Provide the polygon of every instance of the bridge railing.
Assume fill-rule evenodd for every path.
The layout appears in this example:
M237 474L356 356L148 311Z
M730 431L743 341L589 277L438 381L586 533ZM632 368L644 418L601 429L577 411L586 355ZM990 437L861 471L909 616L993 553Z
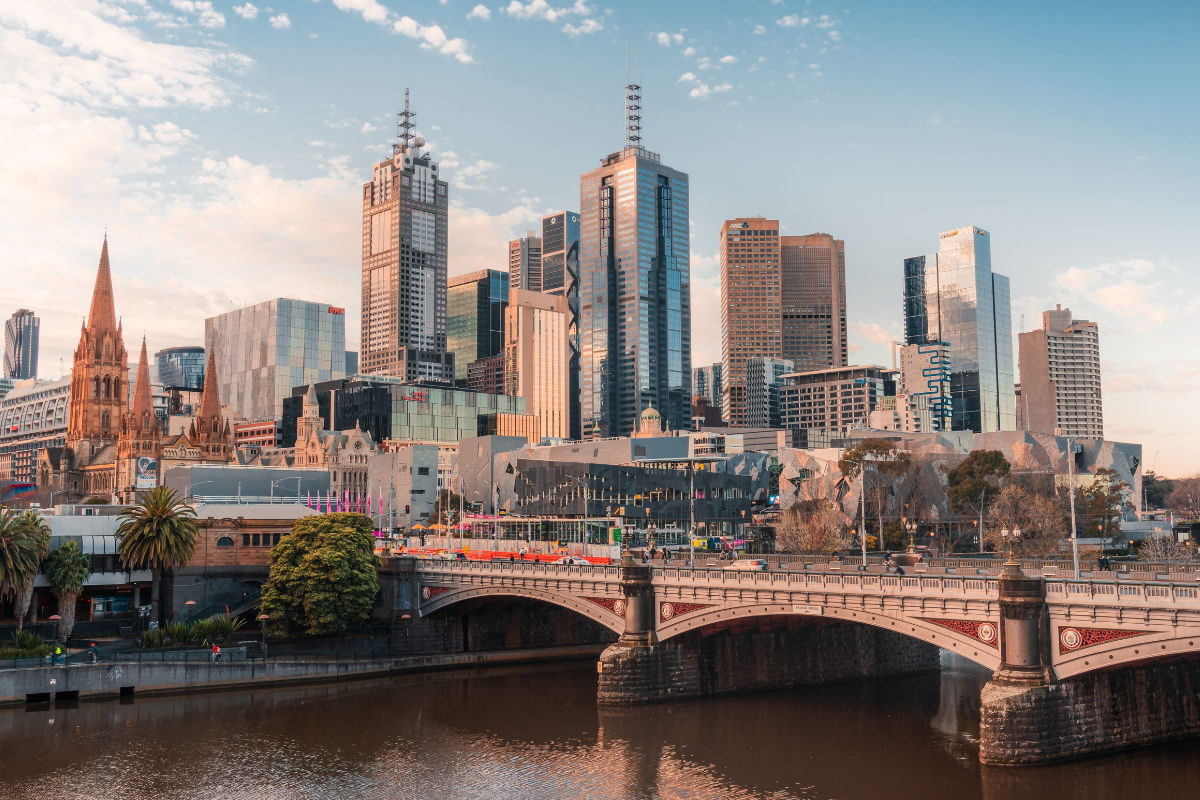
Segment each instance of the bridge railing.
M415 567L418 572L450 572L466 574L501 574L533 576L572 577L606 580L615 580L619 578L619 567L607 565L563 565L534 562L500 562L445 560L418 560Z
M764 559L773 564L804 565L818 566L838 563L854 566L862 566L862 556L850 553L839 560L832 556L812 554L748 554L740 554L740 559ZM1125 573L1148 572L1158 574L1200 574L1200 562L1164 562L1112 561L1107 570L1114 573ZM927 570L972 568L981 569L1000 569L1004 560L1001 556L959 557L927 557L921 563ZM1026 572L1054 569L1061 571L1074 569L1073 561L1064 559L1038 559L1024 558L1018 560ZM881 568L887 560L887 555L868 553L868 566ZM1081 571L1095 571L1099 569L1097 561L1086 559L1080 562ZM697 558L708 556L697 552Z
M928 595L985 595L998 593L998 583L996 579L986 575L936 576L885 574L868 572L808 571L795 570L754 572L738 570L678 567L654 567L652 571L652 580L657 584L694 586L700 584L744 587L788 591L875 592Z
M1200 610L1200 586L1191 581L1186 582L1074 579L1058 580L1048 579L1046 583L1047 600L1053 602L1066 602L1083 601L1119 604L1177 604Z

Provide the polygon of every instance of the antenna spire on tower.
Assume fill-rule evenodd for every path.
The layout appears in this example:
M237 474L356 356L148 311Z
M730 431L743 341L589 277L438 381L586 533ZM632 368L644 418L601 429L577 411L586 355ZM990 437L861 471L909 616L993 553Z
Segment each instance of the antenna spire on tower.
M404 109L397 114L397 140L393 145L393 155L399 153L402 149L406 150L411 146L414 136L411 132L415 125L416 112L411 110L409 102L409 88L405 87Z
M626 112L626 147L641 147L641 119L640 52L640 48L634 51L637 65L635 76L631 81L629 71L629 47L627 43L627 84L625 88Z

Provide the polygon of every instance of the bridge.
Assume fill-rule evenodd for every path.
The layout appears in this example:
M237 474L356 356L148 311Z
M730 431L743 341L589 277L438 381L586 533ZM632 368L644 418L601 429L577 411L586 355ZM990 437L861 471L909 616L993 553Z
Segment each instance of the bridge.
M1200 733L1200 582L1194 573L1076 573L1052 568L1024 571L1016 563L1001 570L970 567L900 575L848 564L791 564L761 572L680 565L641 565L628 560L619 565L587 566L501 562L416 560L416 616L426 618L469 601L520 599L551 604L596 622L620 637L599 659L601 703L639 702L769 687L772 674L781 686L811 684L810 672L829 680L873 677L936 667L937 647L982 665L995 673L983 695L983 760L992 763L1033 763ZM767 671L739 683L730 673L763 671ZM1170 699L1179 709L1163 709L1155 691ZM733 643L712 647L709 637ZM1030 740L1030 729L1048 734Z

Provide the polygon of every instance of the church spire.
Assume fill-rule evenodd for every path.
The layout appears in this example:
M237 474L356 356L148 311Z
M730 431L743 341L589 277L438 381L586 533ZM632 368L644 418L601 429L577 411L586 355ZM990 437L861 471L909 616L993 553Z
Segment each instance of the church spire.
M117 325L111 277L107 239L105 234L88 320L88 329L94 333L114 330Z
M218 388L218 379L215 361L215 349L210 348L205 373L203 390L199 412L199 416L202 421L209 423L209 427L204 430L212 430L216 424L221 412ZM214 433L219 433L219 430L213 430Z
M131 430L143 430L143 416L147 414L152 418L154 414L153 402L151 392L147 346L144 336L141 349L133 394L130 407L131 425Z

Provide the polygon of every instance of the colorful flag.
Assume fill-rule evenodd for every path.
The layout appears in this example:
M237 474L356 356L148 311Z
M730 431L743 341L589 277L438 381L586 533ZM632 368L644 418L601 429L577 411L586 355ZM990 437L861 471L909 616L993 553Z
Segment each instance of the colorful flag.
M311 490L307 494L307 506L310 510L312 507Z

